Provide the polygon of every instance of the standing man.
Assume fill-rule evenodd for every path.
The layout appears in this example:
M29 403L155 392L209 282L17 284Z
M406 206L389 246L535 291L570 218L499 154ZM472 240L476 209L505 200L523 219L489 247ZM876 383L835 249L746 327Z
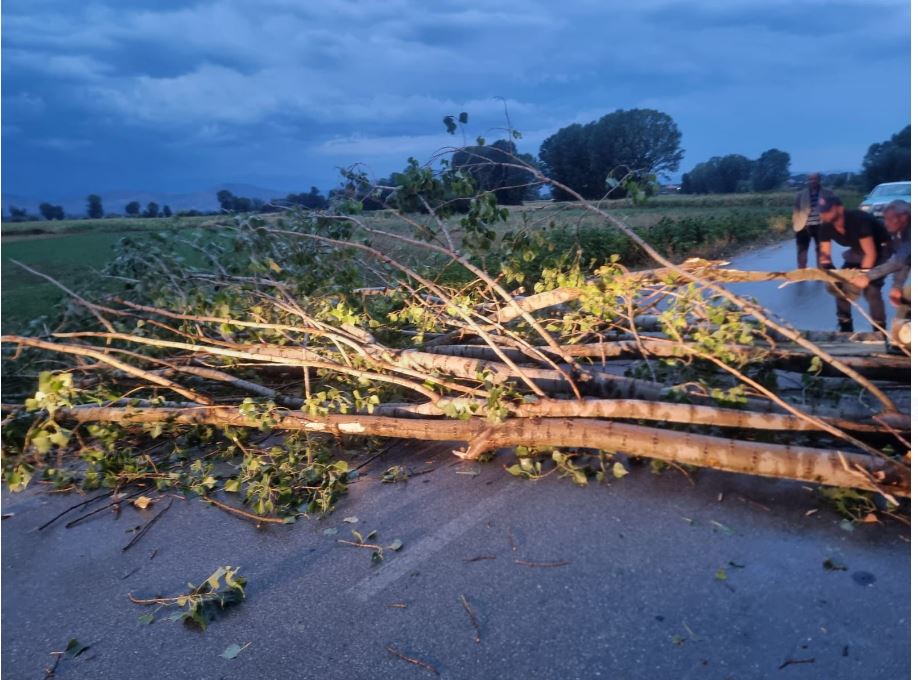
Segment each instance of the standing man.
M834 269L831 250L833 241L849 249L842 253L843 269L860 269L864 275L878 264L883 264L889 256L890 236L883 224L864 211L844 209L840 200L834 195L819 199L819 209L822 221L819 230L819 267L823 269ZM881 276L869 282L864 289L864 296L868 303L872 323L883 330L886 326L886 313L881 291L885 277ZM827 288L836 298L836 308L839 330L843 332L853 332L852 306L847 287L830 283ZM858 297L856 292L852 297Z
M818 205L819 199L834 196L832 192L821 187L821 174L813 173L807 176L807 186L796 195L792 218L793 227L796 235L797 253L797 268L806 268L807 264L809 245L811 240L816 242L817 258L818 256L819 228L821 221Z

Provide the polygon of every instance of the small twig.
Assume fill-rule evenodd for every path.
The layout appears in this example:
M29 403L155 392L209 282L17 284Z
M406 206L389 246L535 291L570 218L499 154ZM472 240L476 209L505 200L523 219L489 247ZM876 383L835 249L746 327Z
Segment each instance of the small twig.
M743 502L756 507L765 511L769 512L772 510L768 506L745 498L741 496L736 497Z
M130 542L123 547L122 552L126 551L139 541L146 533L172 506L174 499L170 499L169 504L158 513L132 538Z
M781 670L788 666L796 664L804 664L815 663L815 658L810 658L808 659L789 659L784 661L778 668L778 670Z
M367 548L375 550L378 552L383 552L383 546L378 545L374 544L364 543L359 543L346 540L339 538L337 542L355 547Z
M407 608L407 604L403 603L392 603L388 605L391 608L396 608L403 609Z
M124 580L136 573L140 570L140 566L122 576L120 580Z
M116 500L103 507L80 516L65 525L65 528L70 528L92 516L113 507L119 506L124 501L133 498L142 494L146 490L142 488L133 493Z
M893 512L885 511L881 511L881 513L899 521L900 522L910 527L910 520L905 517Z
M685 468L674 461L668 461L669 465L673 467L683 474L688 481L692 487L696 486L696 482Z
M474 557L464 559L464 562L471 563L486 560L492 560L496 559L496 555L482 555Z
M50 678L55 675L55 671L58 665L60 660L63 656L65 652L59 652L55 651L50 653L51 655L55 656L55 661L53 665L49 668L44 668L45 674L45 678Z
M524 560L515 560L515 563L525 566L534 567L558 567L568 565L570 564L570 561L564 560L553 562L535 562Z
M146 605L154 605L152 604L167 605L177 603L181 598L187 596L181 596L165 598L153 598L143 599L135 598L130 591L128 595L130 601L135 604Z
M285 519L256 515L222 503L208 496L201 496L202 501L209 503L223 510L246 518L260 523L262 522L277 523L281 524L286 523Z
M367 465L371 462L401 443L401 439L397 439L386 446L378 452L365 461L355 468L354 467L355 471L358 471Z
M409 478L423 475L428 474L438 469L439 469L440 466L423 470L418 472L410 471L408 475Z
M391 644L386 646L386 650L395 656L407 662L425 669L439 676L439 671L429 664L421 660L406 656L399 651Z
M481 642L480 627L475 614L470 604L464 595L460 594L460 600L470 619L472 625L475 630L475 641L478 645Z
M509 527L507 530L511 548L512 552L516 552L517 550L517 545L515 541L513 536L512 531Z
M39 527L38 527L37 531L41 531L49 526L61 517L74 510L101 499L112 494L110 491L105 491L89 499L68 508L56 515L51 519Z

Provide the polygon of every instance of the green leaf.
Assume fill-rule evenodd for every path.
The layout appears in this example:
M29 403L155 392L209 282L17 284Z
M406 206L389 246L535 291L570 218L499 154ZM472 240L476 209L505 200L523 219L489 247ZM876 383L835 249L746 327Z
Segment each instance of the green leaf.
M238 492L240 487L240 481L237 477L232 479L229 479L224 482L224 491L229 492Z
M505 468L511 475L519 477L525 475L522 469L519 464L515 464Z
M620 479L630 473L621 462L616 461L613 465L612 470L612 474L616 479Z
M31 443L39 454L43 455L49 452L52 446L49 433L46 431L42 430L32 437Z
M245 578L241 576L237 577L240 568L238 567L234 569L227 567L224 577L224 581L230 588L242 591L244 588L246 582Z
M191 610L183 613L182 619L187 622L193 623L198 625L202 631L207 629L208 625L207 619L201 607L196 607Z
M140 624L147 625L154 623L156 617L152 613L148 613L138 617L138 621Z
M66 446L69 442L70 435L68 431L61 429L49 435L49 439L51 443L60 447Z
M823 568L827 571L846 571L847 567L844 565L836 563L831 559L826 559L823 563Z
M348 516L350 517L345 517L342 521L346 523L355 524L359 522L359 518L355 516Z
M219 655L228 660L235 659L239 654L247 645L243 646L234 643L229 645L228 645L226 649Z
M336 528L327 528L323 530L323 535L329 536L338 534L338 529Z
M69 640L68 644L65 650L65 653L68 657L73 658L77 657L90 648L90 645L83 645L75 638Z
M722 568L721 568L716 571L715 576L716 579L722 581L726 581L727 579L727 575L726 571Z
M404 543L400 539L396 539L386 547L390 548L389 549L396 552L402 549Z
M227 567L220 567L214 572L208 578L206 582L213 590L219 589L220 585L220 579L225 575L227 571Z

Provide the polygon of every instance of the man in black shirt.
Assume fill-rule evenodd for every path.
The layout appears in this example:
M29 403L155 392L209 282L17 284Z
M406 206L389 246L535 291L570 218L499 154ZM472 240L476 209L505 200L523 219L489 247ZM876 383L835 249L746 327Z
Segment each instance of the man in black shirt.
M849 249L842 253L843 269L860 269L863 273L888 259L890 235L882 223L864 211L844 209L840 200L835 195L819 199L819 208L822 221L819 230L819 267L825 269L833 269L831 249L833 241ZM871 282L864 290L864 296L868 303L871 319L874 325L885 330L886 324L886 312L881 290L885 278L880 278ZM853 327L851 298L858 296L850 290L842 290L835 284L829 284L829 290L836 298L836 308L839 330L843 332L853 332Z

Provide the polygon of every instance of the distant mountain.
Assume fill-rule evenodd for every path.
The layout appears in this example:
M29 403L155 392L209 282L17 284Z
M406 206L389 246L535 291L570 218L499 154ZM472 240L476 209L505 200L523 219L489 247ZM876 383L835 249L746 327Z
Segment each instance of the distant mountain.
M220 190L228 190L237 196L267 200L286 196L293 191L271 189L249 184L235 183L225 183L202 191L182 193L150 192L131 190L116 190L100 193L105 213L124 213L125 206L132 201L140 202L142 210L150 202L155 202L161 207L168 204L174 212L185 210L196 210L206 212L218 210L219 206L216 195ZM86 195L56 198L52 196L38 197L3 193L0 202L4 216L8 215L10 205L20 208L25 208L31 214L38 214L38 205L43 202L61 205L68 216L86 216ZM307 187L296 191L308 191Z

